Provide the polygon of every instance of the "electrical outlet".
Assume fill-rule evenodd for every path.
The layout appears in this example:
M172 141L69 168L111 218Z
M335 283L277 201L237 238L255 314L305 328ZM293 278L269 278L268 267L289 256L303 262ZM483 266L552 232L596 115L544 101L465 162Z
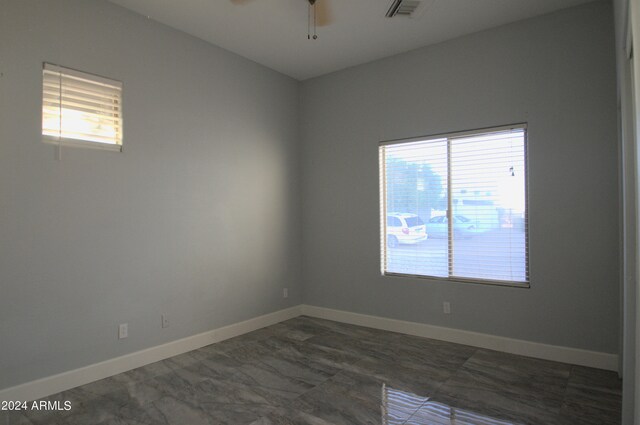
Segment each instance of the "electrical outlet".
M169 320L167 315L162 315L161 318L161 324L162 328L168 328L169 326Z
M443 310L444 314L449 314L451 313L451 309L450 302L445 301L444 303L443 301Z
M118 333L118 337L119 339L123 339L128 337L128 324L126 323L124 323L119 325Z
M283 288L283 298L288 298L288 288Z

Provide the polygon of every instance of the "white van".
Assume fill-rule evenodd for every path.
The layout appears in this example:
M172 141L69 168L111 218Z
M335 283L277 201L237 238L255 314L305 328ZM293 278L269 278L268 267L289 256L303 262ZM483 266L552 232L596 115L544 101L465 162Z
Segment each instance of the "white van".
M387 236L387 246L393 248L401 244L411 244L420 242L426 240L428 236L426 232L426 225L418 215L409 213L388 213L386 230Z

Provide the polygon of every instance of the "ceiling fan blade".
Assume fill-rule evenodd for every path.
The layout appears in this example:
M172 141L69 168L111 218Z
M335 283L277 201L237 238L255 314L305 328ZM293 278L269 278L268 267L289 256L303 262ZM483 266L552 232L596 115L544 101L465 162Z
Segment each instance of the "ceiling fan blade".
M327 26L333 22L333 17L331 5L330 0L316 0L315 6L316 10L317 18L316 22L318 27Z

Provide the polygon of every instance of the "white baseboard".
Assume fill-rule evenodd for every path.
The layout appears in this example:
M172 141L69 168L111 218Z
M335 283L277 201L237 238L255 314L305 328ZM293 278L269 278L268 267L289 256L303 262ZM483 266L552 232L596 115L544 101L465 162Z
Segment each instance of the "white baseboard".
M303 315L373 328L440 340L542 359L614 371L618 371L618 356L613 354L539 343L450 328L367 315L332 309L307 305L302 305L301 310Z
M0 400L12 400L31 401L111 376L240 335L302 315L326 319L346 323L446 341L543 359L615 371L618 371L618 355L545 344L449 328L398 320L307 305L300 305L223 327L91 365L0 390Z
M301 306L296 306L188 337L87 366L11 387L0 391L0 400L10 400L31 401L124 372L136 368L212 344L296 317L301 314Z

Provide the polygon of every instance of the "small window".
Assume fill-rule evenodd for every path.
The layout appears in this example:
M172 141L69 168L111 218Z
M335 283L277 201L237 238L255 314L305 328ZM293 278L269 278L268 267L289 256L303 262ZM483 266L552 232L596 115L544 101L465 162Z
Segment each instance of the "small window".
M122 144L122 83L105 78L51 64L45 63L43 68L42 133L45 142L74 146L80 146L121 151Z
M525 286L529 285L527 202L526 129L525 124L467 132L380 143L381 217L385 217L388 210L396 212L405 218L409 231L399 232L395 229L387 229L381 219L381 267L383 275L403 275L444 278L449 280Z

